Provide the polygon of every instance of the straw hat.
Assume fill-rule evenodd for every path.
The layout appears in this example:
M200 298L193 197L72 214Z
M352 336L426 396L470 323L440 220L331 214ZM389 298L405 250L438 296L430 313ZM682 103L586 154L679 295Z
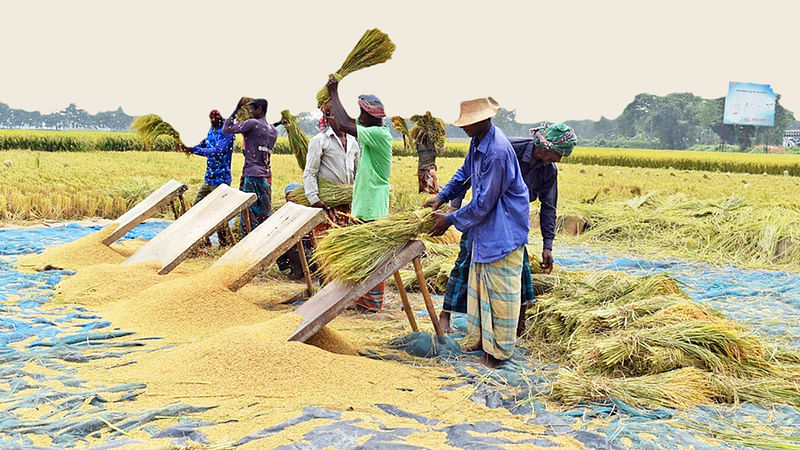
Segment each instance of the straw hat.
M491 97L488 97L464 101L460 104L460 117L454 121L453 125L461 127L473 124L495 116L499 108L499 104Z

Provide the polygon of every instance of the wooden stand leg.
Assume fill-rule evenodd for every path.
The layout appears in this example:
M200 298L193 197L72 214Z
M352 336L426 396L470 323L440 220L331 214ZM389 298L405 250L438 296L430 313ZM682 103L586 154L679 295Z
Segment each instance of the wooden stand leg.
M243 218L244 228L247 235L251 232L251 222L248 209L245 209L243 212L241 217Z
M297 242L297 249L302 266L306 283L309 297L312 297L314 293L313 289L313 285L308 264L306 257L305 251L303 246L302 239Z
M419 258L420 257L415 257L412 262L417 276L420 291L423 297L431 320L437 335L440 336L444 336L438 320L431 296L428 290L426 281Z
M179 202L181 206L181 214L183 214L188 210L186 202L182 194L177 198L179 198Z
M176 220L178 219L180 215L179 215L174 198L170 203L171 208L174 215L174 217Z
M412 308L411 307L407 295L407 293L403 285L401 277L399 272L394 272L394 280L400 294L403 305L403 308L406 314L411 327L414 332L419 331Z

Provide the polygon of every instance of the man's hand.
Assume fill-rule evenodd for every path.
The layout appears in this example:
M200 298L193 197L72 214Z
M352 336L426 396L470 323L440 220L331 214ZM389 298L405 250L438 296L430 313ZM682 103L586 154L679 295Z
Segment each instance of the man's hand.
M545 248L542 252L542 260L540 264L540 268L546 273L551 273L553 268L554 260L553 262L552 251L553 250Z
M320 200L313 204L312 207L321 208L327 211L330 209L325 203Z
M423 207L430 207L434 210L436 210L441 206L442 202L441 198L437 197L439 196L435 196L423 203Z
M182 144L182 149L184 152L191 153L193 149L192 147L187 146L184 144L183 146Z
M431 214L435 215L436 221L434 225L430 230L429 235L434 236L440 236L444 234L450 226L450 225L447 221L445 214L440 212L435 211Z
M330 76L328 82L327 80L326 87L327 87L329 92L333 92L337 90L339 81L334 77Z

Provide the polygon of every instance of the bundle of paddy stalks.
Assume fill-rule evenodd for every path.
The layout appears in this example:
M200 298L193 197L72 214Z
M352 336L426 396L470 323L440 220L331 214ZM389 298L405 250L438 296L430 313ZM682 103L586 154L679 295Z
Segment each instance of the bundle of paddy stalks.
M407 151L412 152L416 151L415 143L411 137L410 132L405 119L400 116L394 116L391 118L392 124L394 129L402 134L404 143L404 149Z
M174 139L176 147L175 148L176 151L183 151L183 144L177 131L174 127L162 119L159 115L153 114L146 114L148 115L139 116L134 119L130 127L146 144L147 146L152 148L156 140L160 136L165 135Z
M92 265L109 263L118 264L125 260L124 256L102 242L107 237L111 235L118 225L112 224L96 232L60 246L46 249L43 253L20 257L17 262L17 267L29 270L40 270L59 269L78 270Z
M449 272L454 265L455 257L441 257L437 258L424 258L421 262L423 274L425 276L429 291L434 294L443 294L449 277ZM419 288L417 276L415 270L404 269L399 271L403 285L406 290L416 290ZM440 275L443 267L450 269L445 271L447 274L442 282ZM391 278L387 281L394 286L394 278Z
M419 210L396 213L381 219L353 226L332 228L318 244L313 257L321 273L328 280L336 280L346 282L357 282L365 280L385 258L391 255L412 239L429 231L435 222L435 217L429 208Z
M376 28L367 30L353 49L348 55L340 68L331 76L340 81L345 76L355 71L378 64L382 63L390 59L395 49L395 44L390 40L389 36ZM329 106L331 101L326 85L317 94L318 107Z
M564 215L575 215L587 220L587 229L577 237L577 241L617 245L644 251L657 251L666 255L684 257L687 253L700 260L714 264L733 264L755 268L799 270L800 263L800 211L790 205L749 205L741 197L733 196L715 200L698 200L689 198L682 194L662 195L654 192L622 202L594 203L568 203L562 210Z
M691 301L676 281L663 274L638 277L613 272L571 273L560 272L548 278L552 284L547 295L539 296L529 315L527 331L531 346L538 346L541 354L556 355L560 362L573 369L561 372L554 388L556 398L567 402L596 400L615 396L637 406L687 406L679 400L681 389L700 399L705 396L721 402L747 401L764 404L782 403L800 406L799 371L800 352L766 344L744 327L710 308ZM661 385L658 391L647 386Z
M235 118L237 122L243 122L253 117L252 116L251 109L246 106L242 106L237 112ZM253 99L249 97L244 97L245 102L249 102Z
M297 118L291 114L289 110L283 110L281 113L281 123L285 128L287 132L289 146L292 153L295 157L301 170L305 169L307 151L308 147L309 139L298 125Z
M335 183L324 178L318 178L318 187L320 200L328 206L333 207L352 204L353 185ZM299 186L288 193L287 198L291 201L306 206L311 206L305 194L304 184Z
M409 133L411 138L416 142L417 138L423 133L427 134L429 141L432 142L437 150L445 148L446 139L446 124L442 119L434 117L429 111L422 115L414 115L409 119L415 123Z

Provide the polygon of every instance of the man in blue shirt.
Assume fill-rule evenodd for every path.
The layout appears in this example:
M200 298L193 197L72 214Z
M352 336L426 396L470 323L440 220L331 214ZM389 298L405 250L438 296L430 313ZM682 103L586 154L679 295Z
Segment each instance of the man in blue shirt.
M197 204L217 187L222 184L231 185L231 161L235 135L222 133L223 117L215 108L209 114L211 125L206 138L199 144L193 147L184 146L185 151L207 158L207 166L203 184L198 191L193 204ZM218 234L221 244L226 245L225 231L219 231Z
M558 193L557 177L558 171L555 163L570 155L577 140L571 128L563 124L557 124L544 127L539 127L531 130L535 138L509 138L517 157L524 182L528 188L531 202L540 200L539 221L543 244L540 269L546 273L551 272L553 265L552 248L556 226L556 209ZM462 233L459 253L448 280L444 296L443 308L439 316L440 325L445 332L450 333L450 317L452 312L467 313L467 301L468 277L471 258L469 243L469 232ZM527 252L525 250L521 280L521 306L517 332L518 337L524 333L525 324L524 320L527 307L535 300ZM460 208L461 199L457 198L451 201L453 208Z
M470 264L467 311L468 315L468 329L466 351L483 350L482 363L492 368L511 357L515 348L517 325L520 311L521 277L524 250L529 230L529 192L524 182L514 149L505 134L490 122L500 106L490 97L461 102L461 115L453 124L462 128L471 139L469 150L463 165L437 196L424 204L436 210L444 203L461 196L471 187L474 197L468 205L448 214L435 211L436 221L431 231L432 236L441 235L452 225L463 232L469 232L472 259Z

